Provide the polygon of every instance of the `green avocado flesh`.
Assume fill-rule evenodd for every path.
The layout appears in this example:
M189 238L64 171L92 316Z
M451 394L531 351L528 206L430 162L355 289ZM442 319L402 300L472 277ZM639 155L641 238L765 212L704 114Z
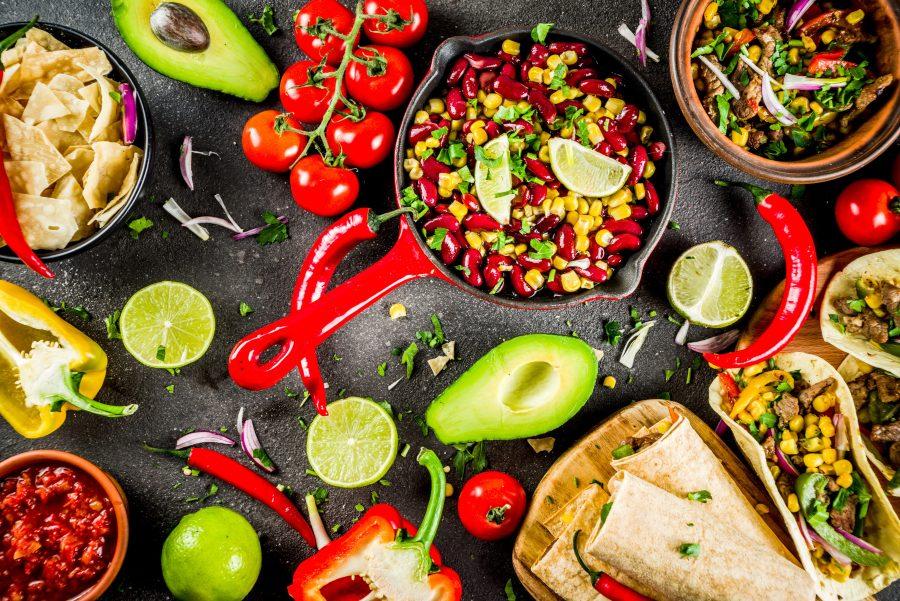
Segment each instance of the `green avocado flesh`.
M480 359L430 405L426 413L426 421L441 442L447 444L525 438L542 434L561 426L580 410L592 393L598 373L597 357L591 347L578 338L545 334L529 334L501 343Z
M167 76L193 85L223 92L257 102L264 100L272 89L278 86L280 79L276 67L229 7L220 0L181 0L177 2L165 2L161 0L112 0L112 12L117 27L124 40L136 55L150 67ZM173 35L207 42L188 49L178 49L163 42L151 27L151 15L157 23L167 21ZM166 20L165 15L175 15L180 18ZM202 24L197 28L197 17Z

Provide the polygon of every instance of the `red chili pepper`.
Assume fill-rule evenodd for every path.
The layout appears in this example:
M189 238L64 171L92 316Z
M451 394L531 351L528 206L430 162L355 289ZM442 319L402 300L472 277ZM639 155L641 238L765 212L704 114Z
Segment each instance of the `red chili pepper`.
M736 399L740 396L740 389L733 377L730 373L723 371L716 374L727 395L732 401Z
M843 20L845 11L839 10L832 10L823 13L811 19L798 28L798 33L811 37L820 30L826 27L839 25Z
M652 599L643 595L621 583L617 581L607 574L600 571L594 570L587 565L583 559L578 548L578 539L582 530L577 530L573 537L573 550L577 560L581 567L589 575L593 588L611 601L652 601Z
M787 199L775 193L751 184L735 183L716 180L716 184L722 186L740 186L753 194L759 213L771 226L782 249L786 267L786 280L780 306L766 329L747 347L741 350L724 354L703 353L704 359L717 367L730 369L747 367L769 359L785 347L793 338L807 318L813 306L816 291L817 273L817 261L815 245L810 232L803 219Z
M44 277L53 278L54 274L43 262L28 244L23 233L16 213L13 194L5 165L0 164L0 236L14 253L22 260L25 265Z

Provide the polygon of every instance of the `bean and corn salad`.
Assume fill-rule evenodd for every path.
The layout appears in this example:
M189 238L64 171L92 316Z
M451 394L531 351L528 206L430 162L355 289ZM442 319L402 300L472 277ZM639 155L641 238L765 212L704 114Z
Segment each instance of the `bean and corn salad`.
M854 130L870 111L874 102L894 81L890 74L879 73L877 39L872 28L876 16L848 2L794 0L714 0L705 7L702 28L695 38L691 74L705 110L714 124L736 144L756 154L775 160L791 160L815 154L838 143Z
M549 26L537 26L531 35L535 42L530 47L508 38L493 55L467 54L457 59L446 76L446 89L417 112L408 134L408 148L403 165L412 183L402 191L401 204L413 207L428 245L469 284L495 294L505 291L521 298L568 294L591 288L608 280L627 254L641 247L648 219L660 210L660 197L651 180L665 154L667 145L654 139L654 131L641 108L623 98L621 76L604 72L582 42L545 41ZM632 168L626 183L615 192L600 198L585 197L564 188L551 169L548 142L553 137L568 138ZM509 214L498 220L481 206L474 183L478 163L489 164L496 159L484 147L492 140L504 135L508 138L511 185Z

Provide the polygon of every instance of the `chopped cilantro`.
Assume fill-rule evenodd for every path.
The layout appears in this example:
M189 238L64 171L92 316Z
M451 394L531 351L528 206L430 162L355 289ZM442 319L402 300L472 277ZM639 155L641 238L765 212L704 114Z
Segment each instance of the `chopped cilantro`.
M679 546L679 551L682 557L686 558L689 557L695 557L699 556L700 552L700 545L697 543L684 543Z
M248 15L249 22L259 24L270 37L278 31L278 27L275 23L274 16L274 11L270 5L266 4L264 7L260 16L256 17L252 15Z
M289 238L287 224L282 222L276 215L266 210L262 215L262 219L266 225L260 230L256 237L257 241L260 246L283 242Z
M531 38L535 43L544 44L547 36L554 25L554 23L539 23L531 30Z
M244 317L254 312L254 309L250 305L243 301L241 301L239 305L239 312L242 317Z
M142 216L128 223L129 233L133 239L137 239L141 233L154 225L154 223L149 219Z

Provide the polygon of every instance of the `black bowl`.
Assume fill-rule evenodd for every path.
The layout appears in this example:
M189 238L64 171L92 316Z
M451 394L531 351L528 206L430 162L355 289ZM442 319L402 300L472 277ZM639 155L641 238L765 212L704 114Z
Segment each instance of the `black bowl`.
M62 249L50 251L37 251L42 260L49 262L69 257L91 248L106 238L124 222L142 194L145 183L149 177L154 143L152 124L143 93L134 76L122 60L105 45L91 36L62 25L40 22L36 26L48 32L70 47L77 48L95 46L105 52L113 68L108 75L113 80L130 84L135 94L138 117L138 126L134 145L138 146L144 153L134 188L120 211L104 226L91 235ZM15 263L22 262L7 246L0 249L0 261ZM0 25L0 40L26 24L21 22Z
M653 126L667 146L666 159L656 162L657 172L654 178L662 206L658 213L644 222L649 228L641 248L627 257L608 282L596 286L591 290L555 297L540 295L530 299L489 294L485 291L468 286L455 270L444 265L439 258L432 256L433 262L443 273L478 297L496 304L524 309L547 309L574 305L601 299L617 300L627 297L637 289L646 262L666 229L673 211L676 188L675 176L677 172L674 140L664 109L655 96L648 82L618 54L601 43L588 37L563 30L553 29L548 37L552 41L578 41L586 44L602 70L620 75L623 79L624 94L629 101L638 105L647 115L647 124ZM395 192L400 199L402 189L411 183L402 165L408 145L407 134L417 112L426 100L446 88L445 75L457 58L469 52L487 54L496 51L504 39L512 39L521 43L523 47L532 43L529 29L520 28L493 32L477 36L452 37L444 41L435 51L430 68L411 99L400 125L395 146ZM404 216L418 236L423 249L427 247L419 230L409 216Z

